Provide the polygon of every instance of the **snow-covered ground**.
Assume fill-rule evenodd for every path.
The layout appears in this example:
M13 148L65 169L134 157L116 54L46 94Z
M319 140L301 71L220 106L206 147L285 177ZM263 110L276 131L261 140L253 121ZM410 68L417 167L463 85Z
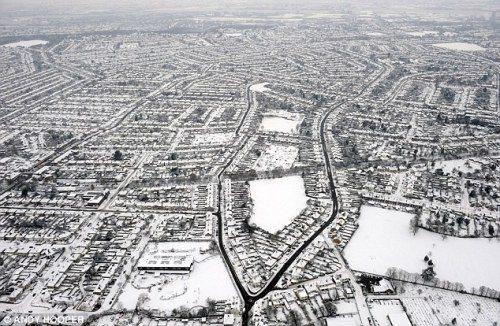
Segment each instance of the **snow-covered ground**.
M291 146L271 144L272 145L268 146L255 163L254 169L257 171L266 171L273 170L279 167L285 169L290 169L298 156L299 149L295 146Z
M118 300L118 306L133 310L140 301L144 301L143 307L147 309L159 309L168 313L177 308L184 306L190 308L198 306L206 306L207 299L218 300L238 300L238 295L220 256L216 256L206 253L199 252L208 248L209 242L180 242L178 243L159 243L161 250L171 250L176 252L183 251L192 252L195 259L193 270L188 274L184 275L164 274L160 275L148 274L141 275L136 273L126 285ZM148 299L139 300L141 294Z
M407 322L406 323L411 326L411 324L404 310L403 306L399 300L373 300L370 304L370 311L373 317L377 321L377 325L382 326L392 326L389 316L391 316L391 320L405 320L401 323ZM405 325L404 323L400 325Z
M135 49L139 47L139 43L137 42L125 42L120 45L120 49Z
M304 118L302 114L287 111L283 110L271 110L266 112L261 122L260 129L264 131L276 132L289 133L297 133L302 122Z
M409 283L403 283L404 290L400 296L403 304L414 326L421 326L451 324L453 318L457 319L457 325L494 325L494 322L500 323L500 302L495 300L472 295L464 294L457 292L416 285ZM372 310L372 314L375 316Z
M482 47L472 43L454 42L456 43L443 43L433 44L433 46L451 50L462 51L484 51L486 50Z
M357 326L361 325L361 322L358 315L354 314L355 315L351 315L347 314L349 315L339 315L332 317L325 318L327 319L326 320L327 326Z
M366 35L373 36L377 37L386 36L386 34L378 32L367 32Z
M444 173L450 173L455 169L466 173L467 172L472 172L476 169L480 169L481 168L481 164L479 164L478 160L464 159L456 159L458 160L454 160L438 161L436 162L434 168L436 169L440 168L442 169Z
M250 90L252 91L259 92L264 92L269 90L266 86L270 83L260 83L258 84L257 84L250 86Z
M2 45L2 46L9 47L29 47L37 45L43 45L48 43L48 41L42 40L27 40L25 41L20 41L12 43L10 43Z
M234 135L235 134L227 133L209 133L207 134L197 134L194 136L193 145L199 146L200 145L223 145L228 143Z
M290 223L306 206L307 198L305 194L305 189L303 181L300 176L287 176L287 177L271 179L265 179L250 181L250 191L254 206L252 216L250 222L271 233L275 233Z
M282 117L274 116L264 116L260 128L261 130L274 132L291 133L295 133L298 131L298 127L301 122L296 120Z
M389 267L396 267L412 273L420 273L425 266L423 260L424 256L429 254L435 265L436 277L442 280L461 283L468 289L475 287L485 286L496 289L500 289L500 279L497 274L500 269L500 242L496 240L448 237L444 239L441 235L424 230L418 230L415 236L410 230L410 221L413 215L408 213L368 206L362 206L359 227L344 251L345 256L351 268L362 271L384 275Z
M200 261L208 257L208 255L206 252L210 247L210 242L206 241L175 241L171 242L149 242L142 256L151 255L157 253L180 253L192 256L195 261Z
M414 36L418 36L420 37L430 35L436 35L439 33L436 31L430 31L426 30L428 31L420 31L406 32L407 35Z

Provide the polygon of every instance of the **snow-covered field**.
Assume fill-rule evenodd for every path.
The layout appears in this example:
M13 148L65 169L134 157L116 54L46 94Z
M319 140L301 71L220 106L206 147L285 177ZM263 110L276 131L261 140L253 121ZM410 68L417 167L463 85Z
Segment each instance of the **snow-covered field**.
M126 285L118 300L118 305L128 309L134 309L139 301L144 301L143 307L149 309L158 309L169 312L182 306L190 307L201 306L206 306L207 299L218 300L227 300L238 299L238 295L220 256L216 256L199 252L208 248L209 242L181 242L177 243L159 243L161 250L169 248L175 252L184 251L192 252L195 259L193 270L189 274L183 275L173 275L135 274ZM139 300L141 295L148 298Z
M366 35L373 36L377 37L386 36L386 34L378 32L367 32Z
M472 43L454 42L456 43L443 43L433 44L433 46L451 50L462 51L484 51L486 50L482 47Z
M476 169L480 169L482 164L479 164L479 160L465 159L458 159L454 160L438 161L436 162L434 168L436 169L441 168L444 173L451 173L455 169L464 172L472 172Z
M265 131L277 132L288 133L295 133L298 131L298 127L301 122L296 120L282 117L274 116L265 116L262 121L260 128Z
M125 42L120 45L120 49L135 49L139 47L139 43L137 42Z
M290 169L298 156L299 149L295 146L291 146L271 144L272 145L268 146L255 163L254 169L257 171L266 171L273 170L279 167L285 169Z
M287 176L287 177L271 179L265 179L250 181L250 191L254 206L252 216L250 222L271 233L275 233L290 223L306 206L307 198L305 194L305 189L303 181L300 176Z
M408 213L368 206L362 206L359 227L344 251L345 256L351 268L362 271L384 275L389 267L396 267L412 273L420 273L425 266L423 260L424 256L429 254L435 265L436 277L442 280L461 283L468 289L475 287L485 286L496 289L500 289L500 279L497 274L500 269L500 242L495 240L448 237L444 239L441 235L424 230L418 230L415 236L410 230L410 221L413 215Z
M494 322L500 323L500 302L495 300L471 295L424 286L415 285L410 283L403 283L404 291L401 300L414 326L440 325L444 323L450 323L453 318L457 318L457 325L494 325Z
M257 84L250 86L250 90L252 91L259 92L264 92L269 90L266 86L270 83L260 83L258 84Z
M373 300L370 304L370 311L373 317L377 321L377 325L382 326L392 326L391 322L388 316L391 316L391 319L401 321L402 323L406 322L406 324L412 326L404 310L403 306L399 300Z
M303 115L296 113L283 110L271 110L266 113L261 122L260 129L264 131L276 132L289 133L297 133L299 129L299 126L303 120Z
M31 46L47 44L48 42L49 41L41 40L27 40L25 41L20 41L12 43L10 43L2 45L2 46L9 47L31 47Z
M420 37L430 35L436 35L439 33L436 31L415 31L411 32L406 32L407 35L414 36L418 36Z
M296 130L297 124L295 121L280 117L273 117L269 116L271 117L265 117L263 118L261 128L266 131L270 131L290 133Z

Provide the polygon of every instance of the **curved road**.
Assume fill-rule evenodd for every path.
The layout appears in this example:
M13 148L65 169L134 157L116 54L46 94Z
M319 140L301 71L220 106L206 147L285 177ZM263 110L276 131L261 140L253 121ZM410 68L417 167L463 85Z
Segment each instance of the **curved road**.
M223 235L223 224L221 212L222 188L221 177L225 169L231 164L232 159L227 163L218 176L218 196L219 196L217 212L215 214L218 219L218 242L223 257L234 281L244 301L245 308L242 315L242 321L244 325L248 325L248 314L256 301L266 296L275 286L283 274L303 251L308 246L317 238L336 217L338 210L338 204L331 167L330 160L327 149L326 139L324 130L327 119L334 110L344 104L348 100L343 100L328 110L321 122L320 131L320 136L322 145L322 149L325 159L327 175L328 175L331 196L333 203L333 209L330 217L326 222L322 224L320 228L300 246L280 268L277 272L257 294L249 293L245 287L240 281L232 263L226 251ZM238 134L252 104L249 88L247 88L248 107L243 119L237 129Z
M218 221L218 241L221 253L244 302L244 310L242 314L242 321L243 325L248 325L248 314L256 301L264 297L271 292L283 274L303 251L313 241L330 225L335 218L338 212L338 201L331 166L330 158L328 154L325 132L326 121L332 112L343 105L349 100L353 100L362 96L368 88L379 80L387 69L387 67L383 66L381 72L371 81L366 85L360 93L350 98L342 100L328 110L321 121L320 126L320 137L329 183L331 197L333 206L330 218L310 237L299 247L281 267L277 272L258 293L249 293L239 279L226 250L223 238L223 224L221 212L222 188L222 182L221 177L224 173L225 169L232 163L234 156L233 155L217 176L218 182L218 205L216 214ZM238 136L252 105L252 97L249 85L246 89L247 103L247 109L236 130ZM240 149L245 145L244 141ZM239 148L235 153L239 153Z

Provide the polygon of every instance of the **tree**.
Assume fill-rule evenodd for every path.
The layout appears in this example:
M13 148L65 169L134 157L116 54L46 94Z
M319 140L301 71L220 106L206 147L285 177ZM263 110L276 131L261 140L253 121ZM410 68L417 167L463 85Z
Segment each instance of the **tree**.
M189 309L187 308L188 307L182 306L177 309L176 314L177 315L181 318L189 318Z
M138 298L136 306L136 309L139 309L143 307L146 302L150 300L150 299L147 293L141 293Z
M493 236L495 231L493 226L490 224L489 224L488 228L488 232L490 236Z
M121 160L123 159L123 155L121 151L119 150L115 150L113 157L113 159L119 161L117 160Z
M418 221L418 217L416 214L410 221L410 228L411 232L415 235L417 233L418 229L418 225L419 225Z
M430 266L428 267L422 271L421 277L425 280L423 281L429 281L433 280L436 274L432 266Z
M52 199L56 197L58 193L58 191L55 185L52 185L51 188L49 195L49 198Z
M216 305L216 301L209 298L208 298L206 302L208 307L208 313L212 314L215 313Z
M204 317L208 317L209 313L208 315L208 309L204 307L200 308L195 314L195 317L201 318Z
M326 303L325 301L325 307L329 316L334 316L337 312L337 308L335 304L331 301L327 301Z
M288 325L295 326L301 325L300 324L300 317L298 313L296 311L292 310L291 309L289 316L288 314L287 319Z

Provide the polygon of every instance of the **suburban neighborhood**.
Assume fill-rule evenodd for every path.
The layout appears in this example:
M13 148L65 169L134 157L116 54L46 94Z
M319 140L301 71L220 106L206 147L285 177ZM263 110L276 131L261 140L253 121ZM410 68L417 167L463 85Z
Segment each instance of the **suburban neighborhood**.
M339 1L178 1L80 1L5 0L0 9L0 325L255 325L375 326L500 325L500 37L500 4L492 0L382 1L351 3Z

